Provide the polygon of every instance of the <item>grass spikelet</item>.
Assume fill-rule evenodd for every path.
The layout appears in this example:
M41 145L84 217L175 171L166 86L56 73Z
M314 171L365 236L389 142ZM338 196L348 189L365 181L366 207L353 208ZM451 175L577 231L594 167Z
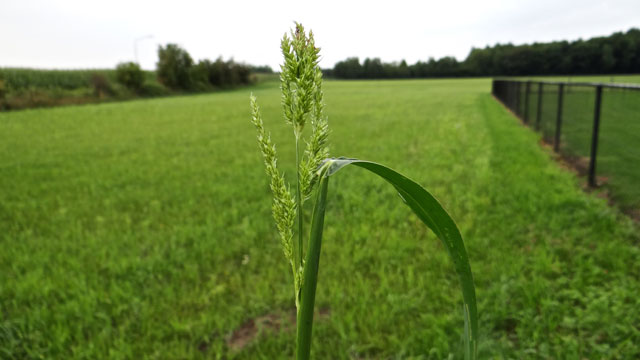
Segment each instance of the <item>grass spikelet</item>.
M299 289L299 279L298 272L295 265L293 245L293 227L295 219L296 209L296 204L283 175L277 169L276 145L272 143L270 136L265 130L260 110L255 97L251 94L250 101L252 121L257 130L259 146L264 159L266 172L270 179L270 187L273 194L273 198L272 213L279 233L284 254L286 259L290 262L294 277L294 282L296 297Z

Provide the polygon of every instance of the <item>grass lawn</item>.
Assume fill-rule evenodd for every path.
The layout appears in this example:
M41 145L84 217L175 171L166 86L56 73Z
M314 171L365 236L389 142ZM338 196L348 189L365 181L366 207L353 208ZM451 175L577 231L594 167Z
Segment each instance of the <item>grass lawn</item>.
M270 193L249 115L248 89L225 93L0 113L0 359L291 359L296 337L290 322L293 299L290 270L284 260L270 213ZM424 185L442 202L462 229L476 282L480 321L479 358L631 359L640 357L640 237L632 222L595 195L582 192L579 179L552 160L549 152L538 145L539 136L524 126L491 97L489 79L468 80L330 81L325 83L332 155L359 157L387 164ZM388 185L353 168L331 179L316 302L319 311L311 354L316 359L423 359L460 358L463 324L460 293L452 265L437 238L401 203ZM258 98L287 175L293 175L293 136L282 120L277 83L268 82L252 89Z

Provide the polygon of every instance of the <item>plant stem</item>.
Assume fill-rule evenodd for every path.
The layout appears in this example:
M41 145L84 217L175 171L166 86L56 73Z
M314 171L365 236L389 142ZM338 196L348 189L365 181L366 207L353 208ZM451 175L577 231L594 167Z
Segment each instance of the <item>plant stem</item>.
M296 143L296 165L297 183L297 187L296 191L297 193L297 207L298 229L298 233L299 267L303 267L303 227L302 206L301 195L300 172L300 163L299 146L299 142L300 134L296 132Z
M313 320L316 288L323 230L327 191L328 187L328 177L322 176L317 192L317 196L313 212L311 223L311 231L307 253L307 257L304 268L302 291L302 300L300 309L298 310L297 329L297 360L308 360L310 357L310 352Z

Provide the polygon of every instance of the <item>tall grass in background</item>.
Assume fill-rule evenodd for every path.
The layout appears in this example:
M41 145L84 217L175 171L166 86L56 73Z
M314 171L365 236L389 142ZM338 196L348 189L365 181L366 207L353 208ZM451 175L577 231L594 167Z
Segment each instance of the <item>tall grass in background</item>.
M53 70L20 68L0 68L0 78L3 82L5 87L12 90L21 90L33 88L48 89L59 89L70 90L91 87L91 82L92 76L99 75L103 76L112 83L116 83L116 70L112 69L92 69L70 70ZM151 71L144 71L146 81L155 81L155 72Z
M311 341L316 290L327 197L329 178L348 165L352 164L367 170L381 177L394 187L401 199L442 242L449 254L461 282L464 305L465 335L465 359L475 359L477 350L477 333L478 329L475 290L470 265L461 235L454 221L434 197L417 183L387 167L373 162L346 158L328 158L328 121L324 113L324 104L322 86L322 73L318 66L319 50L316 46L312 31L307 35L302 25L296 23L295 31L291 30L291 37L285 34L280 45L285 60L281 70L282 105L286 122L292 126L295 138L296 180L295 196L291 193L289 185L277 166L276 148L264 127L262 116L255 97L251 96L252 121L257 129L260 149L264 158L273 196L272 210L285 256L292 270L294 295L297 312L297 333L296 354L297 360L306 360L310 358ZM309 239L305 240L304 202L311 198L315 187L315 197L309 230ZM311 126L311 133L306 142L306 149L302 152L303 130L308 121Z
M170 92L160 84L159 84L153 71L142 71L143 84L140 88L133 90L118 82L116 69L53 70L18 68L0 68L0 110L15 110L27 108L91 103L109 100L121 100L133 98L140 96L157 96L166 95Z

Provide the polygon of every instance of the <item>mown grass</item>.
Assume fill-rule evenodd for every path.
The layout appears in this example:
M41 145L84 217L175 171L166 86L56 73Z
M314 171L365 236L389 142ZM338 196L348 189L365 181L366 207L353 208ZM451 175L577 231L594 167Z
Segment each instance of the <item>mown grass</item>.
M270 215L270 194L249 117L247 88L224 93L8 113L0 114L0 352L3 358L281 359L293 357L295 331L287 325L293 305L289 274ZM480 314L479 358L638 358L640 338L640 255L638 234L632 222L597 196L583 192L576 177L553 161L549 152L538 145L538 135L523 126L489 95L489 79L446 80L326 82L325 87L333 156L347 154L388 164L425 186L440 199L462 229L475 276ZM399 202L387 184L353 170L335 178L329 197L316 304L323 314L314 326L313 358L321 359L382 358L437 359L461 355L462 310L457 278L440 242ZM282 122L277 83L267 82L251 90L257 95L287 174L294 175L290 129ZM238 347L236 329L250 327L250 319L261 319L257 337ZM278 331L263 323L280 323Z

